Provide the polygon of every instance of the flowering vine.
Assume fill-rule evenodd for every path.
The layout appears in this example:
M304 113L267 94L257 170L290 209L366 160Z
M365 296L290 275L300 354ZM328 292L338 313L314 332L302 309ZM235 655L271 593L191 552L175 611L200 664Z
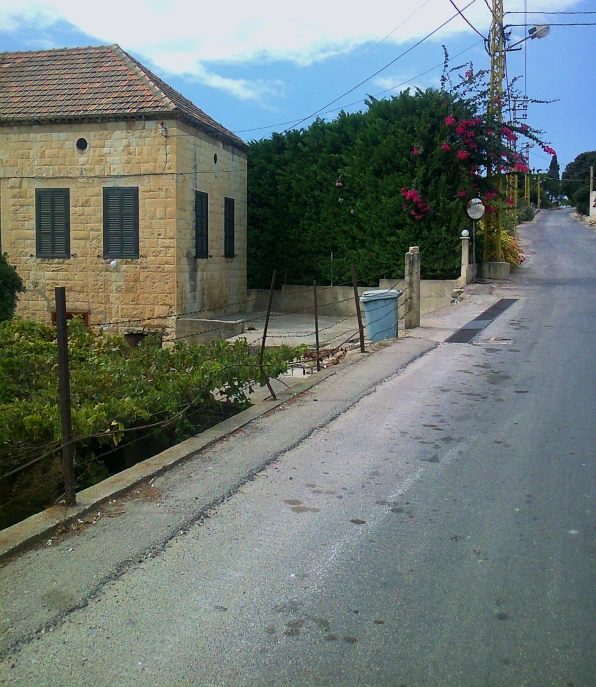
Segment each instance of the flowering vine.
M426 214L430 211L430 207L427 203L423 201L420 192L415 189L408 189L404 187L401 190L402 195L405 200L410 202L404 203L403 208L408 211L413 218L418 221L422 220Z

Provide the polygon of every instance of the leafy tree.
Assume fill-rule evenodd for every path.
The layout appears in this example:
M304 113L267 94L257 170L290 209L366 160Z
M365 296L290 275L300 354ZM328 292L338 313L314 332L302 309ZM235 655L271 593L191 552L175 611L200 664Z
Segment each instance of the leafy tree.
M552 201L558 202L561 194L560 171L560 166L556 154L552 158L546 175L544 175L542 186L547 193L549 198L548 197L549 204Z
M0 321L10 320L13 316L17 303L18 293L23 292L24 288L23 283L15 268L9 264L7 254L0 254Z
M560 170L560 166L558 161L556 153L552 158L550 164L549 163L548 175L551 179L555 180L559 180L560 176L559 174Z
M425 278L452 278L460 273L460 231L470 223L465 210L467 200L476 194L485 200L487 214L511 206L512 200L503 197L482 172L490 165L501 171L528 172L527 161L515 151L513 143L522 135L536 142L551 156L556 151L540 142L539 133L524 124L518 127L500 125L489 112L487 72L468 69L454 86L450 69L445 69L441 89L406 91L388 100L367 99L365 112L350 114L343 112L332 122L317 120L307 129L295 130L251 143L249 154L248 189L248 274L250 287L267 288L275 268L285 283L308 284L315 278L322 283L330 283L332 254L334 283L349 281L350 263L355 264L360 283L374 285L380 277L401 277L404 256L410 246L419 245L422 252L422 273Z
M579 189L583 186L589 185L590 170L590 166L596 167L596 150L581 153L571 162L567 165L562 175L561 193L571 199L575 193Z

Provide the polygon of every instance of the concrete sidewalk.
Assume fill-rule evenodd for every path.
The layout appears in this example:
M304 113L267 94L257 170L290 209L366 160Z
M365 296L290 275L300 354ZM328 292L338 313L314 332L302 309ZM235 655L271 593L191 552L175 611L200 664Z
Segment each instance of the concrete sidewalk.
M0 533L0 557L9 559L0 572L2 603L0 652L4 654L38 632L49 630L72 610L83 606L137 563L160 552L188 530L208 518L211 510L237 492L249 480L257 479L261 470L338 416L439 343L498 299L493 286L475 285L466 300L423 318L421 328L407 333L406 337L372 346L373 354L349 353L341 363L305 379L297 378L275 382L279 400L261 400L248 410L203 433L78 494L79 506L71 509L55 507Z

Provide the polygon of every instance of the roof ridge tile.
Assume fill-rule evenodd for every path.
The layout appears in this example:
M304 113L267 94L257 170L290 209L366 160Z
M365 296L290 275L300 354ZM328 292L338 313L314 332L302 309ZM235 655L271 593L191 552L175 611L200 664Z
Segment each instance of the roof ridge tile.
M208 115L189 100L116 44L108 45L71 48L56 48L49 50L5 52L0 54L0 125L36 124L60 121L140 119L147 118L173 117L217 139L243 150L249 149L244 141Z
M150 78L139 67L139 63L127 53L117 44L111 44L110 48L114 54L122 60L128 67L152 92L157 98L171 110L175 110L176 106Z

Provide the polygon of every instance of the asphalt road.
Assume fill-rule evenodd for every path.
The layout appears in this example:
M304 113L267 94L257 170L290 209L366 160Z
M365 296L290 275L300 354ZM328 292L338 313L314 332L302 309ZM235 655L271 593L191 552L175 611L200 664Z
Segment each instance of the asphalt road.
M596 234L558 211L547 213L523 232L531 242L530 260L500 293L518 300L471 344L442 344L427 353L287 451L200 522L170 541L166 548L109 583L84 606L26 644L1 665L0 679L22 685L324 686L491 687L596 686ZM299 400L301 410L334 401L323 384ZM283 432L292 415L281 414L278 431Z

